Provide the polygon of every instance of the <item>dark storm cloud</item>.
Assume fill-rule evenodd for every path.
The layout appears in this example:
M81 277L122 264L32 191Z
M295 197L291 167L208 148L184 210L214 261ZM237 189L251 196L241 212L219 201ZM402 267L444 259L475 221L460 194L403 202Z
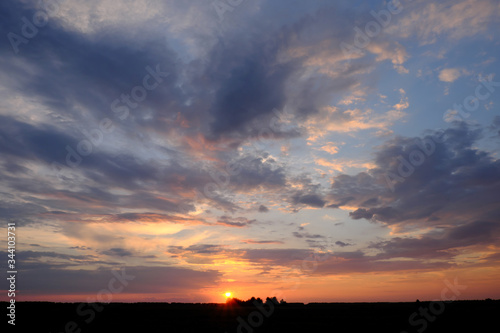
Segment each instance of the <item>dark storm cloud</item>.
M497 199L500 195L500 162L488 153L476 148L483 132L464 123L457 123L452 127L445 130L437 137L434 132L421 138L397 138L382 145L376 153L376 168L356 175L339 175L333 179L331 199L337 204L348 198L349 206L357 206L357 209L349 213L350 217L355 220L364 219L395 226L398 230L427 229L431 227L431 231L418 238L410 237L405 238L395 237L388 241L372 244L372 247L383 251L375 258L384 259L404 257L418 260L431 258L451 260L458 254L456 248L472 246L485 246L497 243L500 237L500 209ZM398 157L408 158L412 151L422 151L422 142L426 142L428 154L421 166L415 166L413 173L404 178L404 181L394 183L394 193L388 188L385 177L389 173L398 174Z
M368 207L375 206L379 203L378 198L371 198L361 203L361 206L364 207Z
M221 66L214 69L218 73L224 68L227 76L218 90L213 108L211 112L216 120L211 124L212 134L216 137L222 134L233 132L240 133L245 130L245 126L263 114L269 114L274 108L281 109L284 105L285 99L284 88L285 82L292 70L291 65L276 65L276 49L268 50L264 45L255 45L254 51L249 54L245 54L241 59L237 60L238 65L233 68L228 68L229 59L234 61L235 55L233 51L223 52L222 59L218 60ZM270 54L265 54L266 50Z
M174 254L188 253L195 254L215 254L224 251L223 247L218 245L206 244L195 244L187 247L179 246L169 246L167 250L167 252Z
M133 253L123 248L111 248L111 249L99 252L101 253L110 256L124 257L128 257L133 255Z
M281 110L286 101L285 86L289 77L296 69L297 64L290 62L280 63L277 58L284 45L284 41L277 31L273 31L264 35L258 32L259 28L254 27L250 29L257 30L246 38L229 35L225 40L219 40L208 55L208 64L204 70L203 76L209 80L203 84L216 87L216 92L211 101L209 112L210 116L209 137L216 140L222 136L239 138L244 139L257 136L264 125L268 125L272 118L274 109ZM281 136L281 132L273 134Z
M322 238L326 238L325 236L317 234L311 234L307 232L292 232L293 236L297 238L315 239Z
M72 246L74 247L70 247L70 249L83 250L92 250L92 248L85 246Z
M250 220L244 217L238 217L234 218L229 216L221 216L217 221L216 225L217 224L230 227L237 227L239 228L243 227L247 227L251 224L256 222L256 219Z
M350 27L352 22L338 12L345 10L323 3L322 9L297 16L293 22L274 24L249 23L244 32L245 38L238 34L228 33L224 39L219 39L207 56L207 64L204 69L202 79L197 79L198 83L216 90L212 97L206 97L210 104L208 137L213 140L221 138L245 139L258 137L262 130L269 129L274 109L281 110L286 105L292 106L292 114L301 121L318 113L320 108L330 103L332 95L345 91L357 83L356 72L372 65L358 61L337 72L335 76L315 71L313 75L304 75L305 68L304 64L311 60L312 53L320 57L327 54L342 59L343 55L338 45L352 34ZM274 138L295 137L301 134L297 129L277 130L271 126ZM306 50L299 54L296 50ZM272 11L276 9L266 8Z
M301 190L291 190L286 199L291 205L293 210L296 211L305 206L320 208L324 207L327 202L325 201L322 189L320 184L314 182L308 174L302 174L291 178L291 182L294 183L299 184Z
M474 220L498 221L500 217L500 209L494 200L500 194L500 162L496 160L488 153L473 147L481 137L481 131L461 123L442 132L443 143L438 143L435 136L428 135L422 138L397 138L382 145L376 154L376 168L353 176L341 175L334 178L331 198L335 205L349 197L349 205L360 207L349 215L354 219L363 219L374 220L390 224L409 224L420 221L433 224L448 223L461 223ZM421 151L422 142L427 142L428 147L435 147L429 155L423 155L425 159L420 166L415 166L413 173L394 184L394 192L390 191L385 176L390 173L398 175L400 156L407 160L412 151Z
M258 212L263 213L268 212L269 210L266 206L262 205L260 205L258 209Z
M381 208L372 208L368 210L364 209L365 208L360 208L355 211L349 213L349 216L354 219L362 219L362 218L370 220L375 216L384 216L387 220L392 219L390 220L394 220L401 214L393 208L391 207L383 207Z
M301 204L309 206L318 208L322 208L325 204L326 203L319 195L315 194L305 194L302 192L297 192L291 197L293 205L297 205Z
M495 233L500 229L500 221L476 221L454 228L449 232L449 236L451 239L459 241L464 240L471 240L478 239L482 241L488 241L494 238Z
M269 158L268 154L264 154L264 156L246 156L238 160L236 164L240 165L238 174L231 178L231 184L235 185L237 189L243 190L256 188L261 186L268 188L279 188L286 185L286 170L273 159Z

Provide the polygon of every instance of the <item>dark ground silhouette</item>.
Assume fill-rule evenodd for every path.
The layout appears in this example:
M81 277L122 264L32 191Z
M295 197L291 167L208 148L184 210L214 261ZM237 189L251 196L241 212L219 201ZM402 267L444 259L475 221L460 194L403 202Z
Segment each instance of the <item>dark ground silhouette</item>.
M269 299L263 303L254 299L247 301L232 300L225 304L148 303L114 303L108 304L25 302L16 302L16 325L14 331L12 326L7 324L7 319L4 313L4 326L9 326L7 331L67 333L98 332L176 332L229 332L359 332L429 332L488 332L498 331L498 316L500 312L500 300L460 301L444 303L444 307L429 302L395 303L311 303L306 305L299 303L278 303L276 299ZM7 303L2 301L1 306L6 312ZM413 314L413 325L409 324L409 319Z

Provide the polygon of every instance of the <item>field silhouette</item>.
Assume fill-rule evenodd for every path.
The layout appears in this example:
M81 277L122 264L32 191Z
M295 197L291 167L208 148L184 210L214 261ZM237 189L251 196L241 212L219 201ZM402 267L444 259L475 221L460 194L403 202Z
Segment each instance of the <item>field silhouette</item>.
M429 332L486 332L498 326L497 318L500 308L500 300L464 301L457 301L446 303L443 308L438 308L430 302L384 303L311 303L307 304L279 302L274 298L268 298L264 301L254 298L244 301L230 298L226 304L174 303L113 303L107 304L91 303L16 302L16 324L15 331L27 331L60 333L103 332L220 332L365 332ZM2 308L6 307L9 303L1 302ZM8 325L9 331L14 331L12 326ZM413 316L412 325L408 319Z

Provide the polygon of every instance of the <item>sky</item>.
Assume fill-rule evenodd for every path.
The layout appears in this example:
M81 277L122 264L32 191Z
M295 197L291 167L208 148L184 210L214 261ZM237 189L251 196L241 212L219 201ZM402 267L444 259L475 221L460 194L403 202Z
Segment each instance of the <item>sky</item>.
M500 71L500 4L497 0L390 1L276 0L96 1L59 0L35 1L1 1L0 6L0 203L1 235L7 235L7 222L16 223L17 300L90 301L224 302L226 291L239 299L273 296L293 302L338 302L500 298ZM7 263L7 237L0 239L2 267ZM441 292L451 285L460 286L453 294ZM0 297L6 299L6 284Z

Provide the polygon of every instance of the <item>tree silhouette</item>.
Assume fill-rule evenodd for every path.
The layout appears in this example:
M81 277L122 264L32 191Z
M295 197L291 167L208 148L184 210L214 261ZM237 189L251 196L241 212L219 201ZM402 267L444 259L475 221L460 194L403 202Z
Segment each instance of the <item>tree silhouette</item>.
M260 305L264 304L264 301L260 298L251 297L251 298L245 301L246 300L241 300L237 298L229 298L226 300L226 304L229 305L236 306L234 305L241 306L251 306ZM282 299L280 302L276 297L266 297L266 301L265 302L266 304L273 303L276 305L285 304L287 303Z

